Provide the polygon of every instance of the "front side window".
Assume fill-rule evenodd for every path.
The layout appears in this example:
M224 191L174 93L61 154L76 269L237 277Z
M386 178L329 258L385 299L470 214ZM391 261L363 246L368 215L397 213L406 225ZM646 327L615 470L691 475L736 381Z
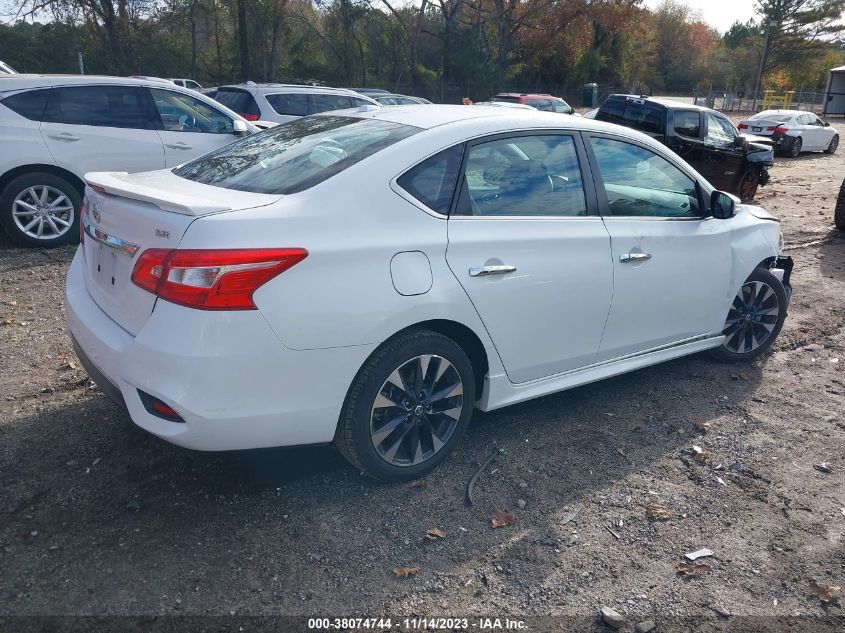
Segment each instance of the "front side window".
M312 113L318 113L343 109L347 109L352 107L351 98L345 95L316 93L310 95L312 106Z
M306 116L308 113L307 93L301 92L299 93L285 93L269 94L265 96L266 99L275 112L281 115L294 116Z
M585 196L577 152L573 137L569 135L529 135L499 139L474 145L469 149L456 214L485 216L587 216Z
M706 142L718 146L730 146L734 144L736 138L736 134L732 125L727 119L709 112L707 114L707 131Z
M572 108L565 101L561 100L555 100L553 103L555 112L568 114L572 112Z
M692 138L699 138L700 134L700 116L698 111L676 111L674 114L674 130L677 134Z
M291 194L303 191L324 181L387 147L419 132L420 128L380 120L333 116L319 116L298 119L223 147L174 170L176 175L193 181L229 189L270 194Z
M541 111L554 111L553 105L551 100L547 99L533 99L526 102L530 105Z
M681 218L701 216L696 182L667 160L652 151L626 142L604 138L592 138L591 142L599 167L607 198L609 214L614 216L677 217Z
M233 123L232 119L199 100L186 94L154 88L150 90L162 123L162 129L166 131L203 133L222 134L233 134Z
M15 94L8 97L2 100L3 105L20 115L28 119L35 121L41 121L48 101L50 89L46 89L32 90Z
M443 151L427 159L398 178L397 183L406 191L429 208L443 215L447 215L460 170L460 166L463 153L463 143Z
M152 129L153 125L152 115L145 109L142 88L131 86L98 85L100 86L81 86L59 87L53 89L44 114L44 122L77 125L121 128Z

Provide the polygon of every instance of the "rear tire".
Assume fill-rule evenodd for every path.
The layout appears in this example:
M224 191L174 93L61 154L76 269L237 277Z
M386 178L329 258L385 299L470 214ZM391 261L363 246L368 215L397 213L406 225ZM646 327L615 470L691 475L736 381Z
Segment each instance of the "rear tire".
M712 350L711 355L722 362L746 362L758 357L768 351L780 332L787 314L788 300L785 289L779 279L767 270L758 267L749 276L737 294L727 316L723 331L725 339L721 346Z
M840 230L845 231L845 181L842 182L838 196L837 202L834 211L834 225Z
M800 157L803 142L802 141L801 137L796 137L791 143L788 149L788 154L791 158L796 159Z
M839 138L836 134L832 139L828 147L825 151L825 153L830 154L834 154L838 148Z
M15 177L9 182L0 194L0 223L12 241L21 246L28 247L54 247L77 241L79 236L79 221L82 198L76 187L64 178L45 172L32 172Z
M456 447L468 426L474 407L476 379L468 357L458 345L446 336L427 330L412 330L385 343L367 360L350 387L339 422L334 441L341 454L357 469L375 478L387 481L406 481L424 476L443 462Z

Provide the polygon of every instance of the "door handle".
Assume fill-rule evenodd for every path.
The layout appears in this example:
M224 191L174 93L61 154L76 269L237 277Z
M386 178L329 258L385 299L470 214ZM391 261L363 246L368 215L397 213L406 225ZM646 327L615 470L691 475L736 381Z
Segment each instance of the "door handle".
M182 142L179 142L171 144L165 144L167 148L182 150L187 150L192 149L192 146Z
M56 134L48 134L49 137L55 140L62 141L72 142L80 140L80 137L79 137L67 132L63 132Z
M646 253L629 253L625 254L621 254L619 257L619 262L626 263L642 261L646 261L651 259L653 255Z
M488 265L486 266L481 266L471 267L469 270L469 275L473 277L507 274L514 272L517 270L516 266L508 265Z

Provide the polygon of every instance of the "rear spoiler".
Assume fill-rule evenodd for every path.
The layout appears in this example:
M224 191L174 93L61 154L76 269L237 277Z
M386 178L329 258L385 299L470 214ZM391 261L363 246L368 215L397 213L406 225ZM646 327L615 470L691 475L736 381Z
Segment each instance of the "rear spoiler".
M144 184L142 174L133 174L130 180L128 172L92 172L85 175L85 181L91 187L109 194L150 203L157 206L163 210L190 216L197 216L231 210L231 206L206 198L171 192L164 193L160 189Z

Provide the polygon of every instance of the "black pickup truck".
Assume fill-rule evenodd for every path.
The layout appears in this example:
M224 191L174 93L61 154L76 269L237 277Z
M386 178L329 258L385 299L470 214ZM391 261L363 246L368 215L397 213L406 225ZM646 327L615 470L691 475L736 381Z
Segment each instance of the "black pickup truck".
M759 186L763 186L769 182L768 168L773 165L774 155L772 146L758 143L740 134L726 116L714 110L667 99L629 95L615 94L609 96L596 113L595 119L629 127L644 132L668 146L700 173L716 188L736 194L744 202L752 202Z

